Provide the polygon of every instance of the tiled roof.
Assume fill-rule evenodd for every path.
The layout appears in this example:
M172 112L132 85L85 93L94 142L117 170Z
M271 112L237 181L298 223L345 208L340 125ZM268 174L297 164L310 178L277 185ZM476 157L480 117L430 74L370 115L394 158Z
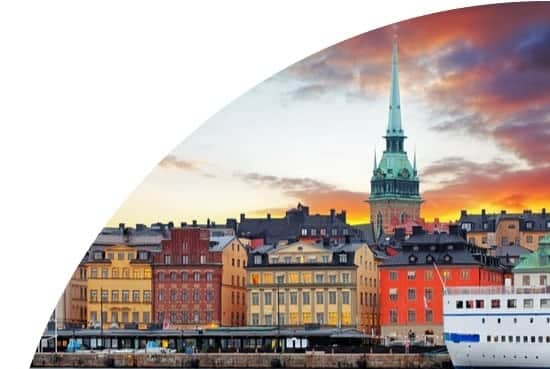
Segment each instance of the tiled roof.
M519 221L520 230L523 231L527 230L538 231L550 230L547 223L550 222L550 214L546 213L545 209L540 213L535 213L528 211L521 213L507 213L503 212L494 214L480 213L482 214L469 214L463 211L458 222L459 224L468 223L472 223L472 231L483 231L494 232L498 224L501 220L515 219ZM533 227L528 229L526 225L527 223L531 223ZM486 229L483 229L483 223L487 223Z

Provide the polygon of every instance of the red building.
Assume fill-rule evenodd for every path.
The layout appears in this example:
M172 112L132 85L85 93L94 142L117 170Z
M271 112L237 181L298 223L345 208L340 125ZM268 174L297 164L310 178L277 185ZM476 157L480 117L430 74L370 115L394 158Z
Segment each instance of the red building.
M446 287L469 286L504 285L504 269L500 264L498 258L487 255L486 250L467 244L457 225L451 225L448 233L437 233L427 234L419 227L413 227L413 235L401 243L401 250L397 255L390 257L380 266L380 310L382 336L393 337L399 340L406 340L412 332L416 339L433 339L437 344L442 342L442 323L443 283Z
M224 287L222 281L230 278L224 275L224 270L239 274L231 265L225 265L229 259L227 253L235 254L234 242L239 242L234 236L216 237L211 237L209 229L196 227L172 228L170 234L170 239L161 241L161 252L155 254L153 258L153 291L154 295L153 312L153 319L159 324L166 328L202 327L224 325L234 325L224 319L224 315L235 309L235 307L223 307L223 300ZM236 307L241 314L244 320L246 310L244 295L242 306ZM246 250L242 247L244 253L241 257L244 263L246 259ZM241 275L244 282L245 270L243 264ZM229 251L225 248L230 245ZM234 260L237 255L232 255Z

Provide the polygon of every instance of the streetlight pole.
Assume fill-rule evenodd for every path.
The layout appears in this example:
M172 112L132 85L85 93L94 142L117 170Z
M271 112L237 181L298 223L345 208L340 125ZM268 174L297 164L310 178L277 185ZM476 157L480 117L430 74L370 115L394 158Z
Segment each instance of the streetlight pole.
M277 283L277 297L276 295L277 301L277 332L278 330L277 339L277 344L276 349L277 347L277 352L280 352L280 311L279 288L279 283Z

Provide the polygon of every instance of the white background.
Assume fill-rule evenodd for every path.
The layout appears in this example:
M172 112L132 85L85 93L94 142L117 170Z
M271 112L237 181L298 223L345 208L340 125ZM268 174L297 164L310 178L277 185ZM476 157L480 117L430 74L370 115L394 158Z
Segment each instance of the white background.
M0 302L1 313L0 365L5 368L27 368L46 322L72 271L97 233L127 196L159 161L194 129L225 105L255 85L289 65L323 48L363 32L405 19L438 11L487 2L473 1L316 1L278 1L174 1L154 2L132 1L7 1L0 4L0 203L1 225ZM246 145L237 138L227 138Z

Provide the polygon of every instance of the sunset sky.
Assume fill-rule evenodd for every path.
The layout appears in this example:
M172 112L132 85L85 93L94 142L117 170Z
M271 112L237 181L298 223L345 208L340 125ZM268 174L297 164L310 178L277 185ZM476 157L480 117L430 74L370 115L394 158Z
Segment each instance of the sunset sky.
M228 217L238 218L240 212L251 216L280 215L299 202L307 204L314 213L328 213L330 208L346 209L350 223L368 222L369 209L364 200L368 197L375 150L381 158L388 112L392 38L398 35L402 120L407 139L404 145L411 159L415 146L423 199L422 215L428 222L437 217L444 221L458 219L461 208L478 213L482 207L490 211L550 208L550 3L523 3L469 8L417 18L366 33L323 50L293 65L252 89L220 111L164 158L122 205L108 224L197 221L205 222L207 217L223 224ZM216 81L204 75L204 89L216 89ZM194 103L182 100L182 105Z

